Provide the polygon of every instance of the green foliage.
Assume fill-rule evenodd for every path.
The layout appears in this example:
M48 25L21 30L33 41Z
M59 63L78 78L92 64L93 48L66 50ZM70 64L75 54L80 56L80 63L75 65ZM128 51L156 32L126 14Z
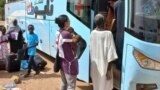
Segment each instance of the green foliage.
M5 0L0 0L0 7L4 8L5 2Z
M3 21L4 19L4 12L5 0L0 0L0 18L1 16Z

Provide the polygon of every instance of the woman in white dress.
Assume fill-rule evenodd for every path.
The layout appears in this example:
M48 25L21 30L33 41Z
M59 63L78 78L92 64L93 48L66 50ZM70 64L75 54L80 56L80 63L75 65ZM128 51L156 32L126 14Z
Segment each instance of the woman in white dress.
M7 43L8 45L8 35L6 33L6 29L3 25L2 31L1 29L2 35L0 37L0 60L5 60L7 55L9 54L9 51Z
M115 45L113 40L113 36L110 30L104 30L104 25L105 19L104 21L104 16L100 14L97 14L95 17L95 23L96 27L91 33L90 51L91 61L91 76L93 84L93 89L96 90L112 90L113 88L113 79L112 75L111 62L117 59L118 58L117 55L115 48Z

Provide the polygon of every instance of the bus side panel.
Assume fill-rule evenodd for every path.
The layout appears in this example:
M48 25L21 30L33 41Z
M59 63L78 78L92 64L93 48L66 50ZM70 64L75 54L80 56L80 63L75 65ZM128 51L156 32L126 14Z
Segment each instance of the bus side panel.
M24 31L23 36L25 39L26 37L26 31L27 33L26 25L26 21L25 17L19 17L17 18L18 22L18 25L22 28L20 29Z
M30 19L26 19L27 24L27 28L29 24L30 24L34 25L35 29L35 31L34 31L38 36L39 40L39 44L37 48L42 51L49 55L50 55L49 42L49 21L43 20Z
M26 4L27 8L26 9L27 17L32 18L40 19L49 20L53 20L61 14L64 14L64 12L66 8L66 6L62 3L67 3L67 1L65 0L64 1L60 0L29 0L31 1L27 1Z
M43 47L43 46L39 47L43 52L49 45L50 52L51 53L50 55L54 57L55 57L56 52L55 43L54 45L55 38L55 34L58 28L58 27L54 22L55 18L62 14L67 14L69 17L71 22L71 26L75 29L75 31L83 37L87 44L87 45L88 46L90 38L90 29L80 21L74 17L74 16L67 12L67 8L66 10L67 4L67 0L49 0L49 4L47 4L48 0L44 0L41 2L35 4L35 1L37 0L30 0L30 2L27 2L27 5L29 5L30 7L27 6L26 12L27 12L27 18L39 19L48 20L50 21L50 27L49 31L47 31L50 35L50 36L48 35L50 39L49 38L50 44L50 46L48 43L48 46L45 48L40 48ZM84 81L89 82L89 49L87 46L79 60L79 73L78 77L79 79ZM46 5L50 7L51 8L53 4L53 13L51 12L44 12L44 8ZM38 12L36 12L36 11L38 6ZM32 10L35 9L36 9L36 10ZM37 13L38 15L35 14ZM39 24L38 26L40 26Z
M56 57L56 52L57 52L55 40L56 36L55 38L56 32L59 28L55 23L55 21L50 21L50 52L52 57Z

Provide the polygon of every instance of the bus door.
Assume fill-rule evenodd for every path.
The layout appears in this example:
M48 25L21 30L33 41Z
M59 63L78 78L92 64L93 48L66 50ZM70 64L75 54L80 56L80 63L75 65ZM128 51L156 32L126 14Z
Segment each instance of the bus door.
M93 0L92 7L94 12L94 16L95 15L99 13L102 14L105 18L105 22L104 29L109 30L112 32L114 39L114 43L116 40L116 25L117 27L116 22L115 18L116 19L114 11L114 5L116 2L116 0ZM121 72L119 67L118 66L119 64L117 59L115 62L114 60L114 66L113 70L114 74L114 87L118 89L120 88L121 75L120 75L121 73L119 72ZM93 25L93 28L95 28L95 25ZM94 23L94 18L92 20Z

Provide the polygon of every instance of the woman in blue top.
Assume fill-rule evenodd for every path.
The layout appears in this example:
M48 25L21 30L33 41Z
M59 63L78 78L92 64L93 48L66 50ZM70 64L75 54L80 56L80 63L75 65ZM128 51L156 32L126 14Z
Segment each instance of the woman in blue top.
M36 53L36 47L38 44L38 37L34 32L34 26L32 25L30 25L28 26L29 34L27 34L27 46L29 58L29 62L28 71L24 76L24 77L28 77L30 75L32 67L34 68L33 71L34 69L36 73L34 74L37 75L40 73L40 72L37 67L34 60L34 57Z

